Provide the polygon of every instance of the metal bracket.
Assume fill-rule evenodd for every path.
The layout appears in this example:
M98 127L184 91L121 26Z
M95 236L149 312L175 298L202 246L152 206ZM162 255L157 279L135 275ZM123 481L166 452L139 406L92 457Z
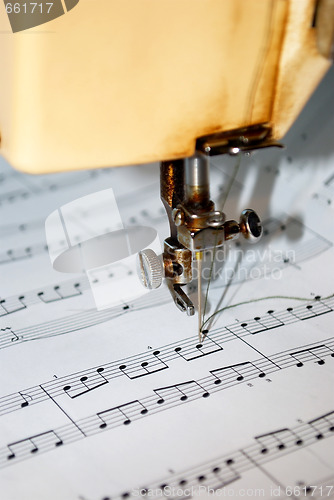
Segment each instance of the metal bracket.
M199 138L196 143L196 150L210 156L224 154L235 155L241 152L247 152L256 149L271 147L275 147L284 148L284 145L276 141L271 138L271 128L268 123L261 124L209 135Z

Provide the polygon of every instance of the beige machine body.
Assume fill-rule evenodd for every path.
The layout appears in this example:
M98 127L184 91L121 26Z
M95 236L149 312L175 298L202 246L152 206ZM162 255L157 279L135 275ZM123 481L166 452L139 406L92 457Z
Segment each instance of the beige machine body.
M196 140L203 136L263 123L268 124L273 140L282 137L291 124L330 65L329 59L333 34L333 0L80 0L72 10L48 23L12 34L4 5L0 4L0 116L1 152L13 166L25 172L40 173L135 164L188 157L194 154Z

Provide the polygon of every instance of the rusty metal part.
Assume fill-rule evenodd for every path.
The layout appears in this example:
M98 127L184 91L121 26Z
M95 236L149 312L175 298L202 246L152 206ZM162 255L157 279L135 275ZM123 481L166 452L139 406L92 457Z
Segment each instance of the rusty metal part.
M177 227L182 225L186 226L190 230L194 230L194 231L207 228L209 224L208 225L208 221L216 220L216 223L219 219L224 221L224 215L220 212L214 210L214 205L211 201L212 210L193 210L188 206L183 205L179 205L175 212L175 218L174 220Z
M235 239L239 237L240 231L240 226L237 221L233 220L230 220L225 222L224 226L225 232L225 241L227 241Z
M161 189L161 197L171 208L174 207L184 199L184 160L174 160L172 161L166 161L161 163L160 173Z
M176 160L174 161L166 161L161 163L160 172L160 189L161 199L166 210L169 221L171 236L176 239L176 228L172 214L172 210L184 199L184 160Z
M211 227L212 228L218 228L222 226L225 222L225 215L223 212L219 211L214 211L210 213L206 221L207 226Z
M164 252L163 257L165 276L167 279L167 284L174 301L179 310L187 313L188 317L194 315L195 311L193 303L182 289L182 285L192 282L192 252L188 249L182 247L178 241L170 237L165 240L164 245Z
M178 226L182 225L185 221L185 217L184 212L181 208L174 208L172 212L173 220L175 225Z
M203 210L207 211L213 208L213 204L210 198L209 166L208 158L201 154L197 154L185 160L184 190L184 199L183 203L185 207L190 207L192 211L198 211Z
M205 136L198 139L196 145L196 149L201 152L210 156L222 154L235 155L244 152L269 147L284 147L282 144L272 139L272 130L269 124L263 123L265 124L261 124Z
M184 247L177 241L172 238L167 238L164 243L164 252L163 257L165 272L165 277L172 279L174 284L186 284L192 281L192 254L190 250Z
M237 239L241 233L248 241L255 242L262 236L262 228L260 220L255 211L248 209L242 212L240 219L240 223L234 220L228 220L216 227L211 227L198 230L191 230L188 226L182 225L177 227L178 240L184 247L189 248L192 252L201 251L221 246L227 241Z

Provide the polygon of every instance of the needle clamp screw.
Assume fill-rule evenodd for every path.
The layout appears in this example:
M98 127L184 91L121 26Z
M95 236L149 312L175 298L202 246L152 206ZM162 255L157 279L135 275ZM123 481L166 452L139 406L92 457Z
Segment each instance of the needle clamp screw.
M139 276L144 287L150 289L155 289L161 286L163 278L163 268L161 260L155 252L151 249L146 249L138 252L139 270Z
M256 212L250 209L245 209L241 214L239 223L240 229L244 237L248 240L252 242L256 241L261 237L263 229L261 223L260 219L256 213Z

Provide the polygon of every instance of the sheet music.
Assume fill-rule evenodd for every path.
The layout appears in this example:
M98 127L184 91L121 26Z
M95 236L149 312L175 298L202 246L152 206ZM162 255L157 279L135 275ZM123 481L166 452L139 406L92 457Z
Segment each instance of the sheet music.
M197 317L189 318L176 309L165 286L146 295L104 310L97 310L87 276L82 273L59 273L51 268L43 223L51 212L78 198L112 186L123 221L128 225L145 225L157 229L161 242L168 236L168 222L159 198L159 171L158 164L32 177L15 171L2 159L0 165L1 296L0 305L0 490L3 499L93 500L149 498L186 498L202 496L281 498L334 498L334 368L333 211L334 201L333 88L334 74L331 70L285 139L286 150L263 150L243 160L224 209L228 218L237 219L242 209L251 207L262 216L264 231L261 242L252 246L239 239L217 254L206 306L206 339L200 344L197 338ZM234 158L216 157L212 159L212 194L218 204L223 198L235 164ZM205 257L206 272L210 270L212 254ZM196 284L188 288L196 304ZM116 272L124 276L129 271L122 265Z

